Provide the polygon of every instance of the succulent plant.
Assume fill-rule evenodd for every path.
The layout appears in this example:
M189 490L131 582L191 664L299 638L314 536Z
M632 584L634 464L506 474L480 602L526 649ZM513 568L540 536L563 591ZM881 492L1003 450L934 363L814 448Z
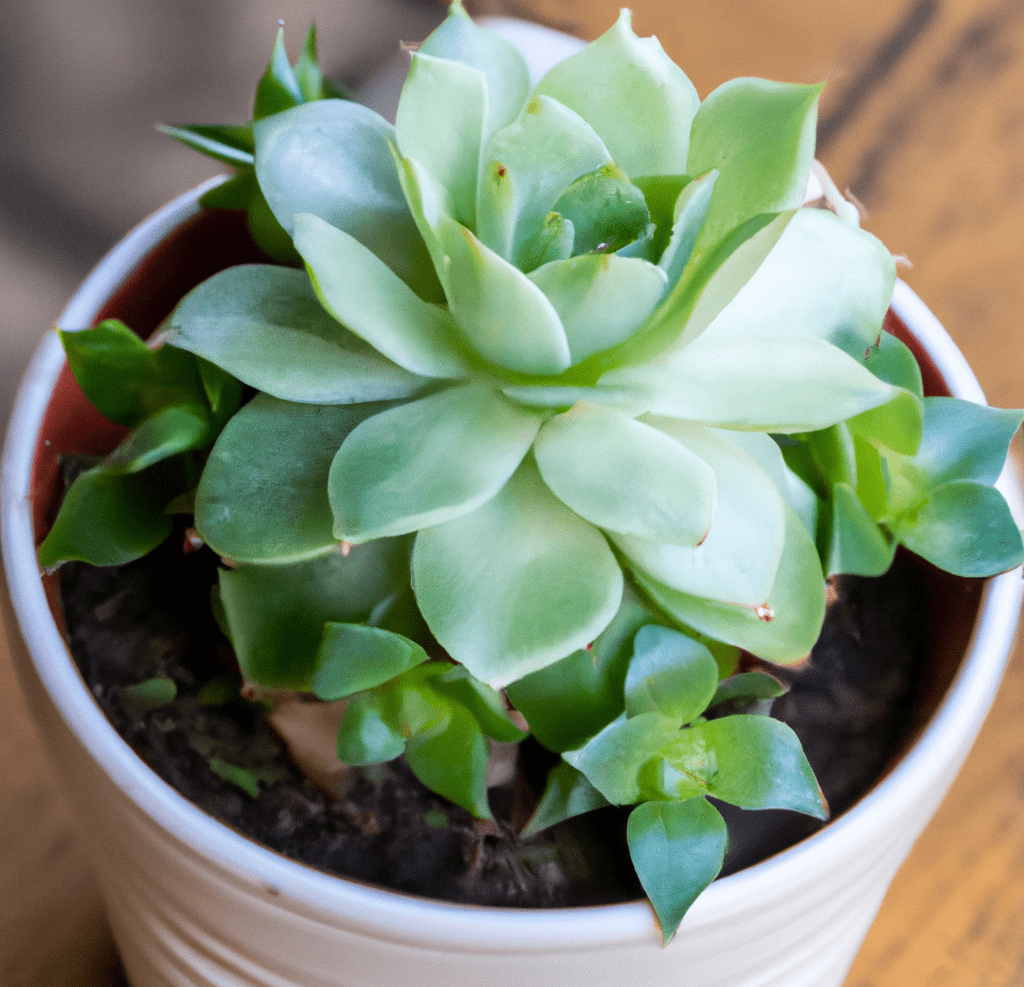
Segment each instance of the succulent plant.
M541 743L562 755L527 833L604 804L630 805L631 856L668 936L723 862L726 826L706 795L749 808L785 807L823 818L828 812L794 733L766 715L715 715L725 700L768 701L780 688L767 673L735 674L739 651L782 665L804 659L822 628L827 574L885 572L899 543L954 572L975 576L1019 565L1022 539L994 483L1022 415L924 395L912 352L881 328L896 274L890 253L844 213L802 207L812 162L819 87L736 79L703 100L654 38L637 38L625 10L610 31L531 85L524 59L508 42L473 23L456 1L446 21L414 52L394 126L360 104L334 98L316 69L312 38L293 69L279 40L250 124L235 128L172 128L173 135L241 169L213 203L248 208L254 230L284 262L230 267L191 290L166 322L163 347L152 351L116 324L64 337L73 369L101 410L135 430L66 506L40 552L47 566L71 557L106 564L143 553L165 537L167 504L194 501L195 528L224 560L216 604L247 681L349 700L337 744L342 761L362 765L404 755L422 782L485 817L488 741L524 738L512 704ZM109 503L81 536L97 488ZM256 391L241 407L241 383Z

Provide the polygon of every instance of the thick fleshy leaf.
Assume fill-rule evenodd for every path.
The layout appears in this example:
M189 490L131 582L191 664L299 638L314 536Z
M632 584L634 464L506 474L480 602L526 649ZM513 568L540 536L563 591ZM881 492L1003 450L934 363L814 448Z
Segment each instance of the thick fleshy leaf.
M806 658L818 637L824 619L825 605L824 580L817 550L809 532L795 512L787 508L785 542L773 585L762 606L736 606L678 592L640 572L635 573L639 583L655 602L681 623L713 638L742 648L767 661L780 664L793 664Z
M449 218L443 216L436 231L445 253L450 260L447 283L450 310L472 348L486 360L503 368L528 374L558 374L572 363L569 346L558 314L541 290L528 277L487 247L467 229Z
M698 257L710 251L727 233L758 214L779 212L799 207L803 201L814 150L818 99L821 87L740 78L722 84L703 101L694 118L685 173L697 176L717 168L719 174L713 201L695 253Z
M668 419L648 418L650 425L670 435L710 466L716 476L717 496L714 520L707 535L699 545L684 546L625 535L611 535L615 543L628 558L634 571L642 571L674 589L696 596L752 606L765 602L772 586L783 547L786 524L783 499L773 481L750 456L728 441L724 434L695 424Z
M463 63L479 71L485 75L487 92L487 110L485 139L517 117L529 94L529 72L523 56L513 44L497 33L474 23L459 2L452 4L448 18L422 43L419 53Z
M851 433L872 443L912 457L917 451L923 435L924 414L922 400L911 391L897 390L890 401L852 417L846 423Z
M191 148L209 156L223 163L237 167L252 166L254 161L252 124L239 125L188 125L180 126L158 125L158 130Z
M733 428L784 433L818 430L890 401L903 393L883 382L835 346L818 339L795 336L718 337L706 333L685 347L673 352L661 362L610 371L601 378L601 384L631 393L653 413Z
M205 466L196 497L196 525L206 542L219 554L237 562L286 563L326 552L337 545L328 495L329 467L342 441L364 419L388 406L379 404L318 406L284 402L261 393L234 416L221 434Z
M695 546L706 537L714 516L717 488L714 470L686 445L657 428L628 417L615 410L581 402L568 411L549 420L538 433L535 446L536 461L546 484L575 512L598 527L659 542Z
M790 211L777 215L757 216L732 232L709 255L696 259L693 252L683 273L646 323L625 343L605 354L599 354L581 368L598 377L603 370L657 360L667 351L685 346L701 334L747 282L777 242L794 214Z
M617 164L630 176L688 173L687 160L690 130L700 102L697 92L685 74L668 57L655 37L640 39L632 32L630 11L623 9L615 25L592 44L552 68L539 83L535 93L553 97L579 114L600 134Z
M832 521L827 558L827 574L832 575L840 573L868 576L880 576L890 568L896 549L896 542L888 540L875 520L862 504L856 493L848 484L841 483L834 486L831 501Z
M582 118L563 105L545 97L532 99L518 120L495 134L485 151L477 209L477 233L483 243L503 257L526 269L525 258L538 252L532 242L541 235L557 200L576 179L608 164L611 159L602 141Z
M542 420L539 413L518 406L483 383L472 383L453 387L419 400L388 409L362 422L343 442L330 469L329 488L336 537L353 543L415 531L467 514L493 497L513 474L529 450Z
M587 777L588 781L611 803L621 805L632 804L646 797L640 777L649 763L681 737L678 721L667 719L656 713L644 713L627 718L625 712L579 749L563 752L563 758ZM693 794L701 794L700 788L695 788Z
M895 265L888 251L874 236L839 219L834 213L819 209L801 209L796 212L777 243L746 284L708 327L706 335L811 336L831 342L859 361L878 338L895 282Z
M804 813L819 819L828 818L828 809L797 736L789 726L771 717L759 715L734 715L703 722L683 730L675 744L665 752L666 761L686 776L689 764L709 758L713 765L708 777L707 794L731 804L750 809L776 808ZM684 798L689 790L689 779L683 782Z
M228 632L245 679L268 687L310 690L325 623L363 622L380 602L397 593L408 580L408 549L406 540L386 539L351 548L347 555L335 551L306 561L285 565L246 565L220 571L220 595Z
M374 693L366 693L353 697L347 705L340 725L336 743L336 753L341 763L358 766L382 763L399 757L405 750L406 738L397 719L386 715L389 711Z
M687 910L721 870L728 840L726 825L719 812L703 798L692 798L685 801L653 801L644 803L633 810L628 820L627 837L634 868L657 914L666 945L675 933Z
M651 313L663 294L667 284L665 274L656 266L640 259L601 254L587 254L546 264L531 272L529 277L543 292L554 307L562 323L573 363L625 341Z
M399 181L390 145L395 141L394 128L378 114L355 102L331 99L306 103L255 123L256 171L261 189L279 224L291 234L296 214L311 213L351 235L378 256L414 289L424 296L433 280L430 261L419 237Z
M98 566L120 565L142 557L154 549L172 532L172 520L165 509L170 500L187 488L168 484L168 465L161 463L151 469L135 474L112 474L101 465L79 475L67 492L53 525L37 551L40 566L48 568L65 561L77 560Z
M509 684L506 691L513 704L527 720L532 735L548 749L559 752L579 747L624 711L624 684L634 636L640 627L654 619L650 612L627 586L618 612L608 627L597 636L591 647L582 649L540 670Z
M265 73L260 80L256 91L253 115L257 120L270 115L281 112L304 102L305 98L291 64L288 59L284 43L284 33L283 26L279 28L271 60Z
M467 226L475 225L478 176L489 94L483 72L466 65L425 54L421 51L414 54L407 79L403 86L397 112L395 128L398 147L403 156L417 160L449 193L455 219Z
M226 269L199 285L183 299L170 317L168 342L201 356L246 383L283 400L317 404L349 403L408 397L422 389L428 382L387 360L363 340L345 329L323 309L305 271L269 265L242 265Z
M893 385L909 391L921 399L924 395L921 370L916 358L908 346L896 337L883 330L863 353L865 364L869 370L881 379Z
M523 839L527 839L549 827L565 820L609 805L607 799L588 781L584 775L563 760L549 772L545 789L534 813L521 835Z
M681 724L691 723L705 710L715 693L718 681L718 665L708 649L694 639L676 630L651 624L641 628L635 636L634 648L625 683L626 712L630 717L645 713L658 713Z
M358 624L330 622L325 624L311 683L312 691L320 700L333 701L378 686L428 660L428 655L418 644L399 635L374 627Z
M437 278L446 296L448 289L448 272L449 262L436 229L443 217L451 217L453 207L446 189L415 160L401 157L395 148L394 153L399 180L417 229L433 266Z
M497 495L474 512L424 530L417 535L413 556L413 582L421 611L440 644L478 678L497 688L546 666L588 644L609 624L619 607L623 588L622 572L603 536L562 504L546 486L529 458Z
M895 521L892 526L897 539L912 551L938 566L956 575L968 577L985 577L1014 568L1022 562L1021 532L1002 494L992 486L972 481L957 480L934 487L915 510Z
M461 352L461 334L447 309L424 301L378 258L354 238L312 215L300 215L295 218L294 244L307 265L314 289L323 306L332 316L389 360L414 374L439 378L465 377L468 368Z

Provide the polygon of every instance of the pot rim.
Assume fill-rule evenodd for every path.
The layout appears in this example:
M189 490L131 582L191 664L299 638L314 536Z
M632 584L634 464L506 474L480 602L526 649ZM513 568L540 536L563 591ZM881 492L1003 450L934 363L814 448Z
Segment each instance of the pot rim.
M421 898L326 874L255 843L198 809L147 767L108 723L77 670L48 607L36 559L32 517L32 471L37 437L64 355L58 336L51 330L38 348L20 386L9 424L0 480L2 555L10 599L36 674L67 726L135 806L208 865L243 875L245 882L275 892L311 916L344 913L372 934L432 948L486 949L498 938L504 949L552 950L571 940L578 946L606 947L650 942L657 933L651 908L645 900L613 905L531 910L456 904ZM1021 576L1013 571L990 579L983 596L976 626L954 681L918 739L893 770L850 810L815 834L767 860L714 882L690 909L682 929L695 934L727 915L757 910L839 855L855 864L862 848L898 823L899 805L932 789L947 789L993 700L1012 646L1024 592ZM198 197L224 179L217 177L172 201L136 227L98 263L70 301L56 326L74 328L91 324L100 307L144 256L172 230L199 212ZM890 306L922 344L955 395L984 403L984 393L964 357L928 308L906 284L898 280ZM1009 465L998 484L1018 518L1024 511L1024 496L1016 469Z

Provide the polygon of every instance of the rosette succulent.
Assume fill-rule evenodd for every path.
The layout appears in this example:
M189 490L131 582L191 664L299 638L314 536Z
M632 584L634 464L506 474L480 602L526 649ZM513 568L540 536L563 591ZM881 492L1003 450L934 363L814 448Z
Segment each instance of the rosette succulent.
M443 25L414 51L394 124L329 90L316 70L312 39L293 68L280 41L249 125L172 129L172 134L242 169L212 204L248 208L255 236L282 262L230 267L191 290L167 320L161 349L151 350L114 324L66 337L71 364L101 409L140 389L108 374L112 352L128 353L160 386L120 416L134 431L67 503L105 502L91 517L128 517L96 552L69 507L40 551L46 565L72 557L105 563L135 556L165 537L168 502L192 509L201 539L224 559L216 605L247 681L349 700L337 744L341 760L360 765L404 755L424 784L485 817L488 738L515 742L530 732L561 757L527 832L604 804L638 805L629 819L630 852L668 936L722 863L726 827L706 795L749 808L784 807L823 817L827 811L794 734L766 715L708 715L721 702L770 700L779 685L765 673L734 674L740 650L773 664L806 657L823 623L827 574L885 572L899 542L956 573L985 575L1020 563L1021 537L994 483L1021 415L924 395L911 351L881 328L896 275L892 256L841 209L805 208L820 87L736 79L703 100L655 39L635 36L627 10L607 33L533 82L517 49L470 20L457 1Z

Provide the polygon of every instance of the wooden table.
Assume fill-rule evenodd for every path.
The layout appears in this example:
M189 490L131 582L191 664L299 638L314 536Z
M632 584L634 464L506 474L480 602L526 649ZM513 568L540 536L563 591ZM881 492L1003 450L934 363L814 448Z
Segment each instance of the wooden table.
M991 402L1005 406L1024 404L1024 3L1019 0L903 0L887 4L848 0L812 5L786 0L749 0L727 5L717 0L635 0L633 25L641 35L655 33L704 95L729 76L756 75L793 81L828 80L820 115L819 154L841 187L850 187L867 209L867 228L914 265L901 272L948 328L974 366ZM1008 987L1024 983L1024 657L1018 647L994 709L961 776L896 880L848 980L848 987ZM117 981L116 961L95 891L53 791L37 739L17 696L5 650L0 648L0 907L0 983L7 987L104 987ZM476 8L528 14L591 38L613 22L618 0L481 0Z

